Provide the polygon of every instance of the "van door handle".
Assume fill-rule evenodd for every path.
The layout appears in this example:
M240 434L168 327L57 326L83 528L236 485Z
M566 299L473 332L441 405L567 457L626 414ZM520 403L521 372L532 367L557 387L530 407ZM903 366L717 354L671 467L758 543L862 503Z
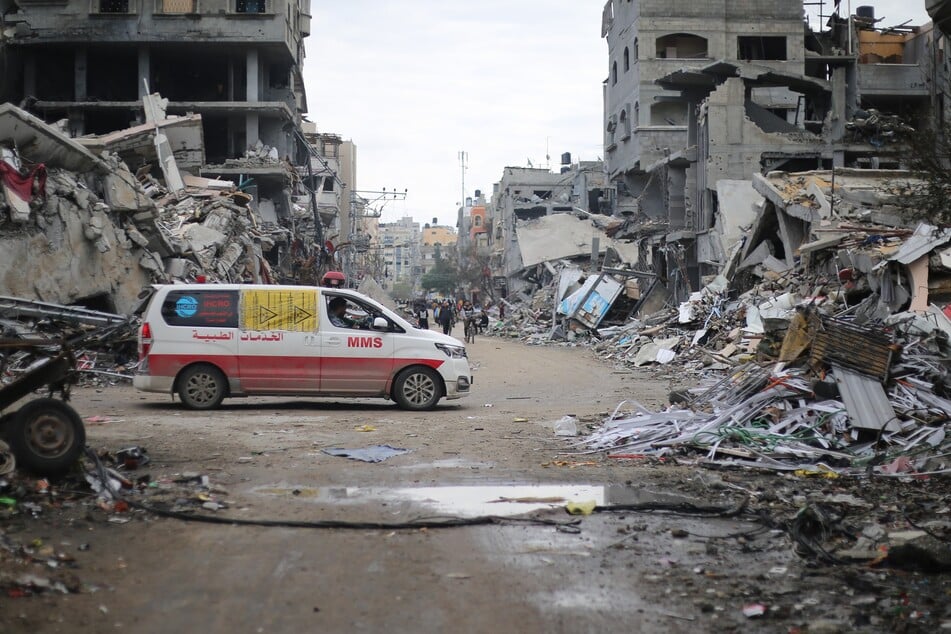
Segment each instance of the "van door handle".
M338 337L329 337L326 341L328 346L340 346L342 343L342 338Z

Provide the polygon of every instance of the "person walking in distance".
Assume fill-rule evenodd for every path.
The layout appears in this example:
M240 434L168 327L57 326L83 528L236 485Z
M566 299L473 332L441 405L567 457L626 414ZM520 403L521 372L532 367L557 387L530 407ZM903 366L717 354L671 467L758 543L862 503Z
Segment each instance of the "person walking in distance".
M428 310L424 302L419 302L416 307L416 313L418 328L426 330L429 330L429 325Z
M445 301L440 308L438 320L442 328L443 334L450 335L454 319L453 311L448 302L449 301Z

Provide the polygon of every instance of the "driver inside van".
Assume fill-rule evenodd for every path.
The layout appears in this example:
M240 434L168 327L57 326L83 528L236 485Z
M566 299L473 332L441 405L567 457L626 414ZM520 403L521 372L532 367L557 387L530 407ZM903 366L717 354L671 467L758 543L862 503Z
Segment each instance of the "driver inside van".
M365 324L348 316L347 314L347 300L342 297L335 297L328 302L328 315L329 319L334 326L345 328L358 328L365 327Z

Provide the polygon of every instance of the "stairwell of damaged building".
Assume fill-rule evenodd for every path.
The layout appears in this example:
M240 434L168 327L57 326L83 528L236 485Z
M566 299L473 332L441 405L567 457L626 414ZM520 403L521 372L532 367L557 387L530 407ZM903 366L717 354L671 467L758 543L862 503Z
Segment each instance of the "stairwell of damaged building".
M341 188L325 188L324 181L334 178L334 168L312 143L324 147L316 130L302 131L306 100L301 73L303 39L310 33L308 0L165 0L155 3L70 1L53 5L4 1L5 29L2 43L6 69L0 86L0 145L6 165L0 199L0 252L4 261L0 293L64 304L80 303L102 310L127 312L147 283L198 279L234 281L318 280L328 262L325 240L339 236ZM41 163L49 176L22 181ZM190 40L180 40L186 25Z

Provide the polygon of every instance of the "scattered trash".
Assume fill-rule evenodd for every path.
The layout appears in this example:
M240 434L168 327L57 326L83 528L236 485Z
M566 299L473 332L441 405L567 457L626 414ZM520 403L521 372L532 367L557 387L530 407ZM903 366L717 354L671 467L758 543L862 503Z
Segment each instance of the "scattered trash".
M373 432L377 431L376 427L368 424L358 426L353 429L358 432L365 433Z
M146 449L136 446L123 449L116 452L115 458L120 467L127 470L135 470L150 463L150 459Z
M16 460L8 444L4 441L0 439L0 476L7 475L13 472L16 467Z
M745 617L750 618L762 616L766 613L767 609L766 605L758 604L750 604L743 606L742 612Z
M377 445L368 447L351 449L341 448L332 448L322 449L323 453L333 456L349 458L355 460L372 463L377 463L402 454L409 453L411 449L397 448L387 445Z
M567 415L553 422L552 426L554 433L558 436L577 436L579 432L578 429L578 421L576 417L571 415Z
M567 512L571 515L580 515L587 516L592 514L597 506L597 502L593 500L588 501L578 502L568 502L565 506Z

